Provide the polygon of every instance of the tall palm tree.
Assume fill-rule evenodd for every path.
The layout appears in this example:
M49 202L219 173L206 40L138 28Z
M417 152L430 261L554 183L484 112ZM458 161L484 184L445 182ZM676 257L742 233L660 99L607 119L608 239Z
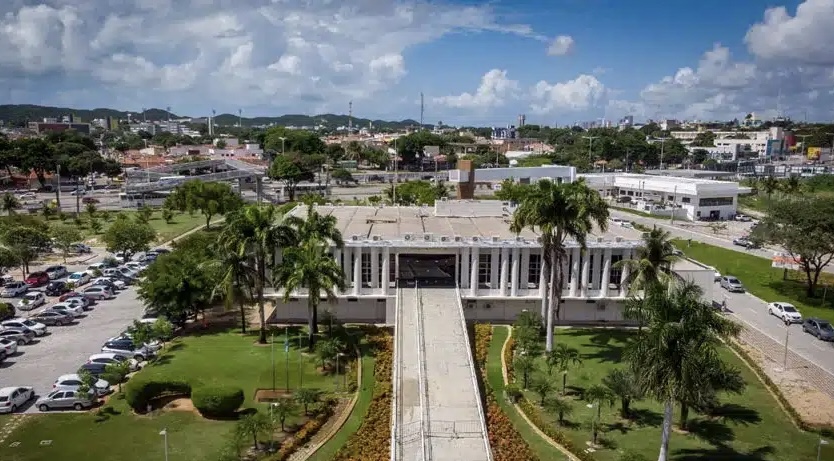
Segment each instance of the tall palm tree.
M562 394L566 394L566 384L567 374L571 366L579 365L583 362L577 349L570 347L563 343L558 343L555 348L547 354L546 359L548 370L555 368L562 373Z
M762 178L759 182L761 188L765 193L768 199L770 199L774 191L776 191L779 187L779 181L775 177L771 176L767 176Z
M320 240L312 239L301 242L299 246L293 246L284 249L282 264L277 269L274 275L274 285L284 288L284 302L288 301L292 296L293 292L301 288L306 288L308 292L308 345L311 352L313 350L317 331L318 317L318 306L323 296L330 302L337 302L337 290L345 290L345 277L342 267L329 253L329 244Z
M635 378L630 369L619 368L611 370L602 380L603 385L615 396L620 399L621 405L621 418L628 418L630 415L630 406L632 401L641 399L643 395L642 389L638 386Z
M799 192L801 188L802 184L797 176L790 176L784 180L780 183L780 187L785 193L789 195L793 195Z
M246 312L245 305L253 299L252 292L253 281L257 274L255 268L250 265L251 261L247 254L240 252L240 248L236 251L221 251L220 258L209 263L221 271L219 281L212 294L212 298L223 295L226 308L231 310L236 304L239 310L241 326L241 333L246 334Z
M703 301L701 289L693 283L686 281L665 287L660 285L649 287L644 299L651 312L646 332L630 343L626 349L625 356L640 388L650 396L664 403L664 415L658 461L666 461L672 424L674 402L688 401L692 396L714 394L715 386L714 376L704 370L732 370L721 359L719 351L722 340L738 334L739 327L719 314L709 303Z
M510 226L511 232L520 233L525 227L539 233L542 241L543 263L542 269L549 277L549 288L546 292L545 309L543 316L546 320L546 351L550 352L553 348L554 317L559 317L564 275L561 268L567 256L566 243L568 239L574 239L583 251L586 247L587 235L596 227L606 231L609 214L607 205L596 191L588 187L582 179L572 183L555 183L546 179L538 182L522 200L515 212Z
M19 199L12 194L7 192L2 197L2 203L0 203L2 210L7 212L8 215L11 215L15 213L15 210L19 209L21 205Z
M264 206L253 204L244 207L227 216L226 225L221 233L219 240L226 247L225 251L232 252L246 256L253 271L253 297L257 300L260 326L259 343L265 344L267 339L266 334L266 323L264 307L264 291L267 281L267 271L274 259L274 249L281 247L290 247L296 244L297 239L293 230L281 223L281 215L273 205Z

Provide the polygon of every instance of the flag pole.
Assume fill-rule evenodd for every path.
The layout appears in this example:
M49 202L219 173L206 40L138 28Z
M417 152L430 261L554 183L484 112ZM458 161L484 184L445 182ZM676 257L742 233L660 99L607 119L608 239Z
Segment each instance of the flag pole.
M289 391L289 339L288 326L285 326L285 370L286 372L285 389L288 393Z
M303 390L303 359L302 340L302 336L299 332L298 339L299 363L299 388Z
M271 351L272 373L272 389L274 394L276 387L276 375L275 362L274 339L274 330L271 334Z

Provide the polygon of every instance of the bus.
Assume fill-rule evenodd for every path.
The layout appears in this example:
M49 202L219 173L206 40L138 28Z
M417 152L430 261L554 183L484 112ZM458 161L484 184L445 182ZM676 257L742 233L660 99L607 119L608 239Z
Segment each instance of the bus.
M170 195L170 191L153 191L155 192L133 193L128 194L123 192L119 194L119 203L122 208L141 208L142 206L159 207L163 206L167 197Z

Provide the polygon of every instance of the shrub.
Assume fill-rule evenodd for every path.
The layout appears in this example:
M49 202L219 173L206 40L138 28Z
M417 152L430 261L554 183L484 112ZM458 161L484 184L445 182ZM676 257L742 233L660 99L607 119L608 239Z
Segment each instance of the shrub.
M14 306L10 303L2 302L0 305L0 321L9 319L14 317L16 311Z
M243 390L237 387L227 386L201 386L193 389L191 396L192 402L195 408L203 415L216 417L231 416L244 403L244 395Z
M128 382L124 389L125 399L128 404L134 411L141 412L145 412L149 403L153 400L157 398L169 395L184 395L189 396L191 393L191 387L187 382L178 380L166 380L160 381L143 379L140 377L132 379Z
M516 403L520 400L522 396L522 392L517 385L513 384L508 384L505 388L505 392L507 397L511 402Z

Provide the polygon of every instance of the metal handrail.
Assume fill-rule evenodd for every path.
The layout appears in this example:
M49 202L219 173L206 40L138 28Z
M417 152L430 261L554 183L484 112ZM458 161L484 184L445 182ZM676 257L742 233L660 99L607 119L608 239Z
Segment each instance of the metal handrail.
M466 352L472 384L476 395L479 395L479 389L475 372L475 365L471 349L468 333L467 325L464 312L459 284L456 282L455 288L457 305L466 346ZM492 461L493 459L486 426L485 417L480 399L478 400L477 405L483 441L487 455L487 461Z
M418 285L415 281L415 293L417 313L417 334L418 339L417 343L418 355L418 385L420 397L421 413L421 424L420 428L423 457L423 461L432 461L431 443L428 439L430 432L430 417L428 405L429 399L427 385L426 357L425 348L425 340L423 320L423 308L422 297L419 291Z
M390 461L396 461L401 458L400 447L401 436L400 434L402 413L400 407L400 393L401 383L400 379L401 369L401 356L402 350L401 346L400 315L402 291L398 286L395 304L394 323L394 358L395 362L392 368L392 420L390 450Z

